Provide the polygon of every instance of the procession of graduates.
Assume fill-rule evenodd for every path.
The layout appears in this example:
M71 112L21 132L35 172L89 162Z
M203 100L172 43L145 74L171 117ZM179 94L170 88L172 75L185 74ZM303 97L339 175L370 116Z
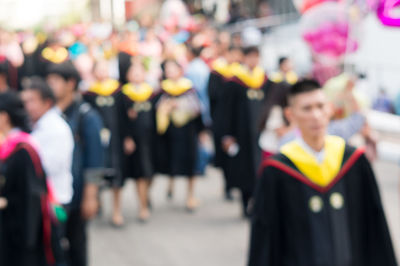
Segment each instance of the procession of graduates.
M106 38L89 37L89 31L63 29L50 34L23 32L18 37L14 32L1 31L0 56L0 131L3 139L0 149L0 265L87 265L87 222L98 214L100 188L111 188L113 193L112 227L122 227L125 223L122 211L121 191L127 179L135 179L138 202L138 220L143 223L149 220L153 209L150 190L156 174L167 176L169 183L165 193L166 198L174 198L174 179L180 177L187 179L187 195L184 208L193 213L200 205L195 195L196 177L205 175L207 165L212 164L221 169L225 179L224 198L233 200L232 189L239 189L243 217L252 219L252 229L249 265L336 265L396 265L393 250L374 175L363 152L349 147L341 137L327 138L322 155L309 152L307 139L300 143L293 143L304 133L300 124L293 124L295 115L284 116L286 108L295 108L302 98L311 99L322 90L315 81L299 79L292 69L290 58L280 57L277 72L267 75L261 66L259 43L206 26L185 30L178 21L162 30L145 20L139 23L127 24L122 32L111 31ZM363 128L365 119L351 120L355 134ZM325 108L325 100L304 108ZM293 135L286 145L279 145L280 139ZM329 116L316 130L326 129ZM327 157L316 163L313 155ZM264 146L259 140L262 134L267 141Z

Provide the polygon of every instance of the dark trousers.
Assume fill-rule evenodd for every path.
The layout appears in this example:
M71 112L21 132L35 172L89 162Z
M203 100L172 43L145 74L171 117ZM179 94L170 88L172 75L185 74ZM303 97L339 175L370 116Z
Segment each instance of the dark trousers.
M70 266L88 266L87 249L87 221L83 219L81 214L80 209L74 209L70 211L67 223L66 231L66 235L69 243L68 260Z

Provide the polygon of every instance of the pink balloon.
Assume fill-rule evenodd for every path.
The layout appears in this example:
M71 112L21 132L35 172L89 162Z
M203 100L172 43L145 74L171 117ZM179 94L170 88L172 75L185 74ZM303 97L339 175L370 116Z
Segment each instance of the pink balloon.
M377 11L377 15L380 20L384 25L394 27L400 27L400 17L392 17L390 13L392 9L397 8L400 4L400 0L381 0L378 6Z
M344 22L340 22L335 25L335 29L340 35L344 36L348 36L349 28L348 23Z

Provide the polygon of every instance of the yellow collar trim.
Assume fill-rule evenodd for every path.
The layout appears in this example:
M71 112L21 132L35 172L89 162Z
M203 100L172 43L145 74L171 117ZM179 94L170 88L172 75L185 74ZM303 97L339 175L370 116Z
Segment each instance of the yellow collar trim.
M190 80L185 78L182 78L175 82L169 79L162 81L161 86L164 91L173 96L178 96L182 94L191 89L193 85L191 81Z
M343 159L345 147L345 142L342 138L334 136L327 136L325 142L325 157L322 163L318 163L315 157L304 150L302 146L297 141L293 141L283 146L280 151L283 154L291 160L299 170L302 173L312 182L322 187L327 187L334 179L340 171Z
M113 94L119 87L119 83L117 80L109 79L102 82L94 82L88 91L102 96L109 96Z
M276 72L271 75L271 81L275 83L280 83L284 81L285 81L292 85L296 83L298 81L298 77L296 73L293 71L291 71L285 74L281 72Z
M49 47L45 47L47 48L44 48L41 54L42 54L43 58L53 63L58 64L63 62L67 60L68 56L68 50L63 47L58 48L55 50Z
M214 61L212 65L212 69L221 75L226 78L232 78L235 70L236 69L241 66L240 65L239 63L235 63L229 64L223 59L218 59Z
M248 87L251 89L260 89L263 84L264 84L265 80L265 74L264 70L260 67L256 67L251 71L247 68L243 66L238 66L240 67L234 67L233 72L234 76L235 76L240 80Z
M124 94L133 101L136 102L144 102L148 100L150 98L154 91L152 87L148 84L146 83L142 83L138 86L128 83L129 84L125 84L122 88L122 93Z

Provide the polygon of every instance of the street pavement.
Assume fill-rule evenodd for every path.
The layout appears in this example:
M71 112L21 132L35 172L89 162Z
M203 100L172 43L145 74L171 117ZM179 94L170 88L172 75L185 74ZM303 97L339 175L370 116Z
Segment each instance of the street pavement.
M137 219L137 200L134 186L132 182L128 182L123 192L124 213L127 226L118 230L110 226L112 199L110 191L102 192L103 215L92 222L90 228L90 265L97 266L239 266L245 266L247 256L249 232L249 223L240 217L241 211L239 201L239 195L235 193L236 202L227 202L223 200L223 185L221 176L219 171L210 167L207 172L207 177L198 180L197 193L202 205L195 213L187 213L184 208L186 185L185 179L178 180L173 200L169 202L166 198L167 179L163 177L156 178L152 191L152 199L154 207L153 215L150 222L146 224L139 223ZM400 258L400 198L399 191L400 169L395 164L380 162L375 164L385 209L398 256Z

